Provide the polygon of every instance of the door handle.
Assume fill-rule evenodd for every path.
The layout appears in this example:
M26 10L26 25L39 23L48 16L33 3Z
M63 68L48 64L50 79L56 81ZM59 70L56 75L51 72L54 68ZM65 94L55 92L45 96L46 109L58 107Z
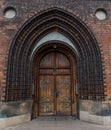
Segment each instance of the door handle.
M59 95L59 93L57 89L55 92L53 90L51 93L52 96L58 97Z
M59 95L59 93L57 89L55 94L57 98Z

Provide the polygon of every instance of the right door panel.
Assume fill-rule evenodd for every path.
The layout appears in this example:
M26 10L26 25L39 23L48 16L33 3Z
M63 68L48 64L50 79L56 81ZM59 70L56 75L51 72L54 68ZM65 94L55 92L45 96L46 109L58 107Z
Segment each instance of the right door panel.
M61 76L56 76L56 85L57 99L57 108L56 112L57 110L57 115L60 116L65 116L66 115L71 116L71 105L72 101L71 96L71 85L70 81L71 83L70 76L71 75L65 75Z

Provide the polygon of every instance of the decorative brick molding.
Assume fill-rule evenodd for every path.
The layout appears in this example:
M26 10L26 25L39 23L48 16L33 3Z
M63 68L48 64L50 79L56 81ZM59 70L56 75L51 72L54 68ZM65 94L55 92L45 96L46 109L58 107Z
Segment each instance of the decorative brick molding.
M34 53L33 51L37 43L42 37L52 31L56 30L61 33L62 33L68 37L73 43L77 50L79 54L78 56L75 52L77 63L77 70L79 90L79 94L81 99L105 100L104 99L104 95L103 76L102 69L101 56L98 44L94 36L90 30L80 19L64 10L62 10L58 8L52 8L45 11L40 14L33 17L26 22L19 31L15 37L11 46L9 55L8 60L7 83L6 94L6 101L21 100L29 99L31 98L31 94L33 78L32 72L33 62L33 58L36 53L36 49ZM32 51L33 55L32 57ZM31 57L32 59L29 58Z

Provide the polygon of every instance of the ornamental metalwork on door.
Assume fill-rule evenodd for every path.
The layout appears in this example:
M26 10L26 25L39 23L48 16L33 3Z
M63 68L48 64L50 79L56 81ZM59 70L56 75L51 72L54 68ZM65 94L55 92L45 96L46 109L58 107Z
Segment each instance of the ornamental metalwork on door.
M73 76L73 70L70 61L67 56L63 53L56 50L57 51L51 51L41 57L37 67L38 71L38 81L37 85L38 85L37 89L38 93L36 97L35 95L35 101L34 101L36 105L34 107L37 111L36 110L36 115L39 116L69 116L74 115L75 108L74 104L75 98L75 92L74 88L73 79L72 74ZM37 105L36 103L37 101Z

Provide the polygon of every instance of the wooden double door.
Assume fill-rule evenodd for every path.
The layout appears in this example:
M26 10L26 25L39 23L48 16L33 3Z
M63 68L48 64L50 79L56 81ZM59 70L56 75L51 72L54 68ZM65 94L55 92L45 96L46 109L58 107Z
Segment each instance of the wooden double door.
M73 103L74 105L74 100L76 99L75 94L74 84L72 83L73 81L73 69L70 61L67 56L64 53L56 51L55 51L47 53L43 56L42 57L39 63L38 68L38 90L37 88L38 94L37 98L38 106L38 111L37 115L40 116L72 116L75 110L71 110L74 109L75 109Z

